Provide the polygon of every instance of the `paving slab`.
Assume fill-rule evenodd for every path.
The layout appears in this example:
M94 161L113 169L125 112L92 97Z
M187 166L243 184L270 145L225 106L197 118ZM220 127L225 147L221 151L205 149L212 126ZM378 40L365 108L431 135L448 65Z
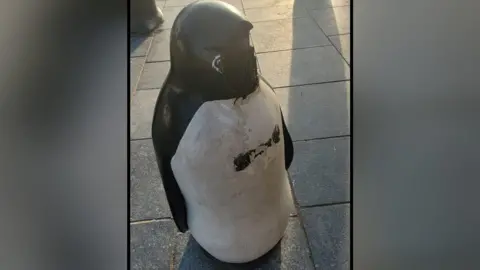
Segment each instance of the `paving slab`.
M323 9L314 10L310 10L310 14L322 29L327 36L334 35L346 34L350 33L350 6L346 6L342 7L338 7Z
M350 34L345 34L343 35L331 36L329 37L331 41L336 48L341 54L348 64L350 65Z
M171 30L158 30L154 35L153 41L151 45L149 53L148 52L147 62L151 62L168 61L170 60L170 36Z
M350 171L350 137L344 137L342 138L336 138L296 142L294 143L295 151L295 156L292 164L289 170L296 199L300 207L316 205L320 205L343 202L348 202L350 198L350 183L349 179Z
M172 262L172 256L174 249L173 245L174 241L175 226L172 220L166 220L164 221L156 221L130 225L130 233L131 269L138 270L148 270L169 269Z
M351 5L349 0L243 0L244 8L246 9L261 8L279 6L283 6L288 5L298 7L313 9L320 9L332 7Z
M145 62L145 57L136 57L134 58L130 58L130 89L132 96L135 91Z
M150 139L146 140L130 141L131 152L130 159L131 164L130 171L130 220L133 221L171 217L171 215L157 164L152 141Z
M165 7L183 7L187 5L196 1L198 0L166 0Z
M155 3L156 1L157 8L161 9L162 11L165 6L166 0L156 0Z
M347 80L343 82L327 83L275 89L276 95L281 105L286 124L294 141L303 140L315 139L336 136L350 135L349 96L350 84Z
M253 23L254 27L251 32L256 52L258 53L282 50L305 48L317 46L331 45L328 39L311 18L297 18L293 19L287 19L270 21Z
M257 56L263 75L272 86L276 88L309 84L330 82L349 79L350 75L349 66L338 52L333 46L325 46L303 49L298 49L291 51L287 51L271 52L259 54Z
M132 97L131 112L130 117L131 121L130 126L130 139L144 139L151 138L151 128L156 100L159 94L159 89L151 90L139 91Z
M292 6L295 4L296 0L243 0L243 5L245 9L260 8L272 7L285 5L288 6Z
M194 239L188 233L184 234L178 234L176 241L176 248L174 265L174 269L202 269L243 270L262 269L260 270L275 269L283 269L288 270L295 269L314 269L308 244L305 235L298 218L291 218L284 237L280 243L271 251L264 256L252 262L244 264L230 264L219 261L204 251Z
M144 66L143 72L138 83L137 90L161 88L169 72L170 68L170 62L156 62L152 63L146 63Z
M350 204L337 205L321 207L307 208L301 210L301 215L312 253L315 266L316 269L327 270L348 270L350 265Z
M134 36L130 38L130 57L135 57L146 56L150 47L151 41L152 43L152 38L148 36Z
M328 8L333 7L347 6L350 5L350 0L297 0L297 3L301 6L308 9L324 9Z
M237 9L243 13L244 13L244 9L243 5L242 0L222 0L222 1L230 4L237 8Z
M303 8L295 8L290 5L280 5L282 6L277 6L265 8L245 9L245 13L250 22L254 23L255 22L276 20L283 19L308 17L307 9Z

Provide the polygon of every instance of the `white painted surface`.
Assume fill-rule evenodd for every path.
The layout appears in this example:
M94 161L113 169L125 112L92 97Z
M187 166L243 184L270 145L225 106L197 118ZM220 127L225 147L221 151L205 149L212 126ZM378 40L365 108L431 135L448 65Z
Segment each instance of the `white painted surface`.
M212 255L222 261L237 263L251 261L265 254L282 238L288 222L288 217L294 207L284 163L284 148L282 126L279 105L272 90L261 81L260 87L245 100L239 99L234 105L233 100L214 101L203 104L192 119L180 143L171 163L173 171L187 204L189 228L194 238ZM279 127L282 135L279 142L270 147L244 170L236 173L233 161L236 156L249 150L254 149L271 138L275 125Z

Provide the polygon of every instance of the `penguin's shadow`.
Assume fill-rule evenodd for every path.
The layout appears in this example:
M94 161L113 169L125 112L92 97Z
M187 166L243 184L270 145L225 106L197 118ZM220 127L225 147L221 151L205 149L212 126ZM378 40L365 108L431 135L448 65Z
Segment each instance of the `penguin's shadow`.
M281 269L281 250L282 240L271 250L266 254L255 260L247 263L239 264L233 264L220 261L205 251L191 235L190 235L181 260L178 269L181 270L205 269L212 270L250 270L263 269L272 270Z

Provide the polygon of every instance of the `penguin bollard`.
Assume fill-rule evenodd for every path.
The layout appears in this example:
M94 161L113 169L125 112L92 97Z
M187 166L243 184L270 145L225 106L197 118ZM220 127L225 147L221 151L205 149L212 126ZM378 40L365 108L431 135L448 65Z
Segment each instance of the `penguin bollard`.
M170 209L177 228L182 232L189 231L202 248L215 258L228 263L243 263L255 260L270 251L283 237L293 205L287 170L293 160L293 144L285 123L279 103L272 88L258 75L254 49L250 42L250 30L254 27L235 7L220 1L202 0L188 5L179 13L172 27L170 43L171 67L155 106L152 128L152 138L159 168Z
M164 22L163 12L157 7L155 0L131 0L130 3L130 15L131 13L130 22L130 32L137 34L147 34L154 30L161 24Z

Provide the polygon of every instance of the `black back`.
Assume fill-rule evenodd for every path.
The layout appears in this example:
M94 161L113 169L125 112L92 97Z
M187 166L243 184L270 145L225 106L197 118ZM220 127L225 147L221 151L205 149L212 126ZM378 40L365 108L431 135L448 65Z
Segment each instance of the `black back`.
M184 232L188 230L186 206L184 198L173 174L170 162L188 125L198 109L203 103L209 101L244 97L254 91L258 84L255 62L254 72L250 72L250 62L246 64L248 74L252 74L254 84L247 84L240 87L232 86L227 78L212 67L212 63L217 56L222 54L232 43L248 35L252 26L237 9L227 4L219 1L198 1L185 7L179 14L174 23L171 34L171 68L159 95L154 112L152 127L152 139L162 180L172 215L179 231ZM293 143L286 127L283 122L283 130L285 145L285 163L287 170L293 160ZM240 56L240 60L245 58Z

